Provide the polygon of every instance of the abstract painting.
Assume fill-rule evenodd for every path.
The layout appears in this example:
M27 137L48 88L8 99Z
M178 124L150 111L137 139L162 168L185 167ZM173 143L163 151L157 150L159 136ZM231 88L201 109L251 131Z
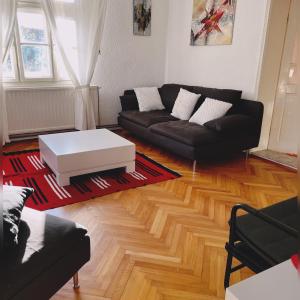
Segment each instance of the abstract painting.
M195 46L212 45L227 45L232 44L235 13L236 0L193 0L193 12L191 34L191 45Z
M133 31L134 35L150 36L151 34L151 15L152 9L151 4L151 0L133 0Z

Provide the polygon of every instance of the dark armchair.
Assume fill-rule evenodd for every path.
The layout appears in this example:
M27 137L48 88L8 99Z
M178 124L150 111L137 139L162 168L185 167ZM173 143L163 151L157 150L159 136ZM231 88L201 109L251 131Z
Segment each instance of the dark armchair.
M4 300L15 300L34 299L45 300L51 297L65 284L73 277L74 288L79 288L77 271L90 260L90 239L87 234L87 230L74 222L27 208L24 208L19 228L19 242L16 248L6 251L2 254L3 262L1 267L0 298Z
M224 246L228 253L224 282L225 289L229 286L231 273L232 273L244 267L247 267L256 273L258 273L287 260L294 254L298 252L299 248L300 214L298 208L297 198L293 198L259 210L244 204L239 204L233 207L229 223L230 229L229 242ZM235 257L240 263L238 266L232 267L232 261ZM244 215L238 216L239 211L247 212Z

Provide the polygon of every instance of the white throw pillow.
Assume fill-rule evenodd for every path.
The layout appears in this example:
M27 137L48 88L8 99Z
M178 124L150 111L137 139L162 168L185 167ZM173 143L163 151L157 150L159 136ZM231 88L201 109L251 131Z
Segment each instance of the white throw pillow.
M161 110L165 109L165 108L163 104L158 90L157 87L146 87L142 88L135 88L134 90L138 101L139 109L142 112L150 111L155 110Z
M191 118L188 122L195 123L201 125L203 125L208 122L215 119L220 118L224 116L232 106L232 104L230 103L225 102L209 98L207 98L204 102Z
M174 105L171 115L179 119L184 120L189 120L192 114L196 104L201 95L193 93L181 88Z

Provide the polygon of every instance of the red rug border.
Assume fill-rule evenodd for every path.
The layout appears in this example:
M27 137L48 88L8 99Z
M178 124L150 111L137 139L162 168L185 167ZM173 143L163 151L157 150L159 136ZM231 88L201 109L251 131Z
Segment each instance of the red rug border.
M171 169L170 169L163 165L152 159L146 155L140 152L136 151L136 154L140 155L142 157L150 162L163 169L169 172L175 176L181 177L183 176L179 173ZM36 148L32 149L24 150L19 151L5 152L3 152L4 157L5 156L14 155L28 153L38 151L40 151L40 149Z

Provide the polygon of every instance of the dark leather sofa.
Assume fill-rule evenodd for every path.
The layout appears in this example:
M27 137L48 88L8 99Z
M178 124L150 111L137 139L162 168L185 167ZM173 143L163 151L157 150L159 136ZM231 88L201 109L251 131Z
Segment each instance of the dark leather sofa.
M181 85L177 84L166 84L158 89L164 105L166 109L161 111L139 112L137 99L133 90L126 90L123 96L120 96L122 110L119 115L118 121L120 126L135 135L153 144L186 158L196 161L224 156L257 147L259 143L264 108L261 102L247 100L241 99L242 91L223 89L205 88L207 87ZM195 108L194 112L197 110L207 97L232 103L233 107L229 111L226 116L209 122L202 126L177 119L170 115L180 89L183 88L193 93L202 94Z
M90 258L90 241L86 230L73 222L60 218L30 209L24 208L19 229L19 233L18 237L19 241L18 246L12 250L4 252L2 258L4 258L1 268L1 281L0 285L1 293L0 299L22 300L31 299L46 300L53 296L63 285L67 283Z

